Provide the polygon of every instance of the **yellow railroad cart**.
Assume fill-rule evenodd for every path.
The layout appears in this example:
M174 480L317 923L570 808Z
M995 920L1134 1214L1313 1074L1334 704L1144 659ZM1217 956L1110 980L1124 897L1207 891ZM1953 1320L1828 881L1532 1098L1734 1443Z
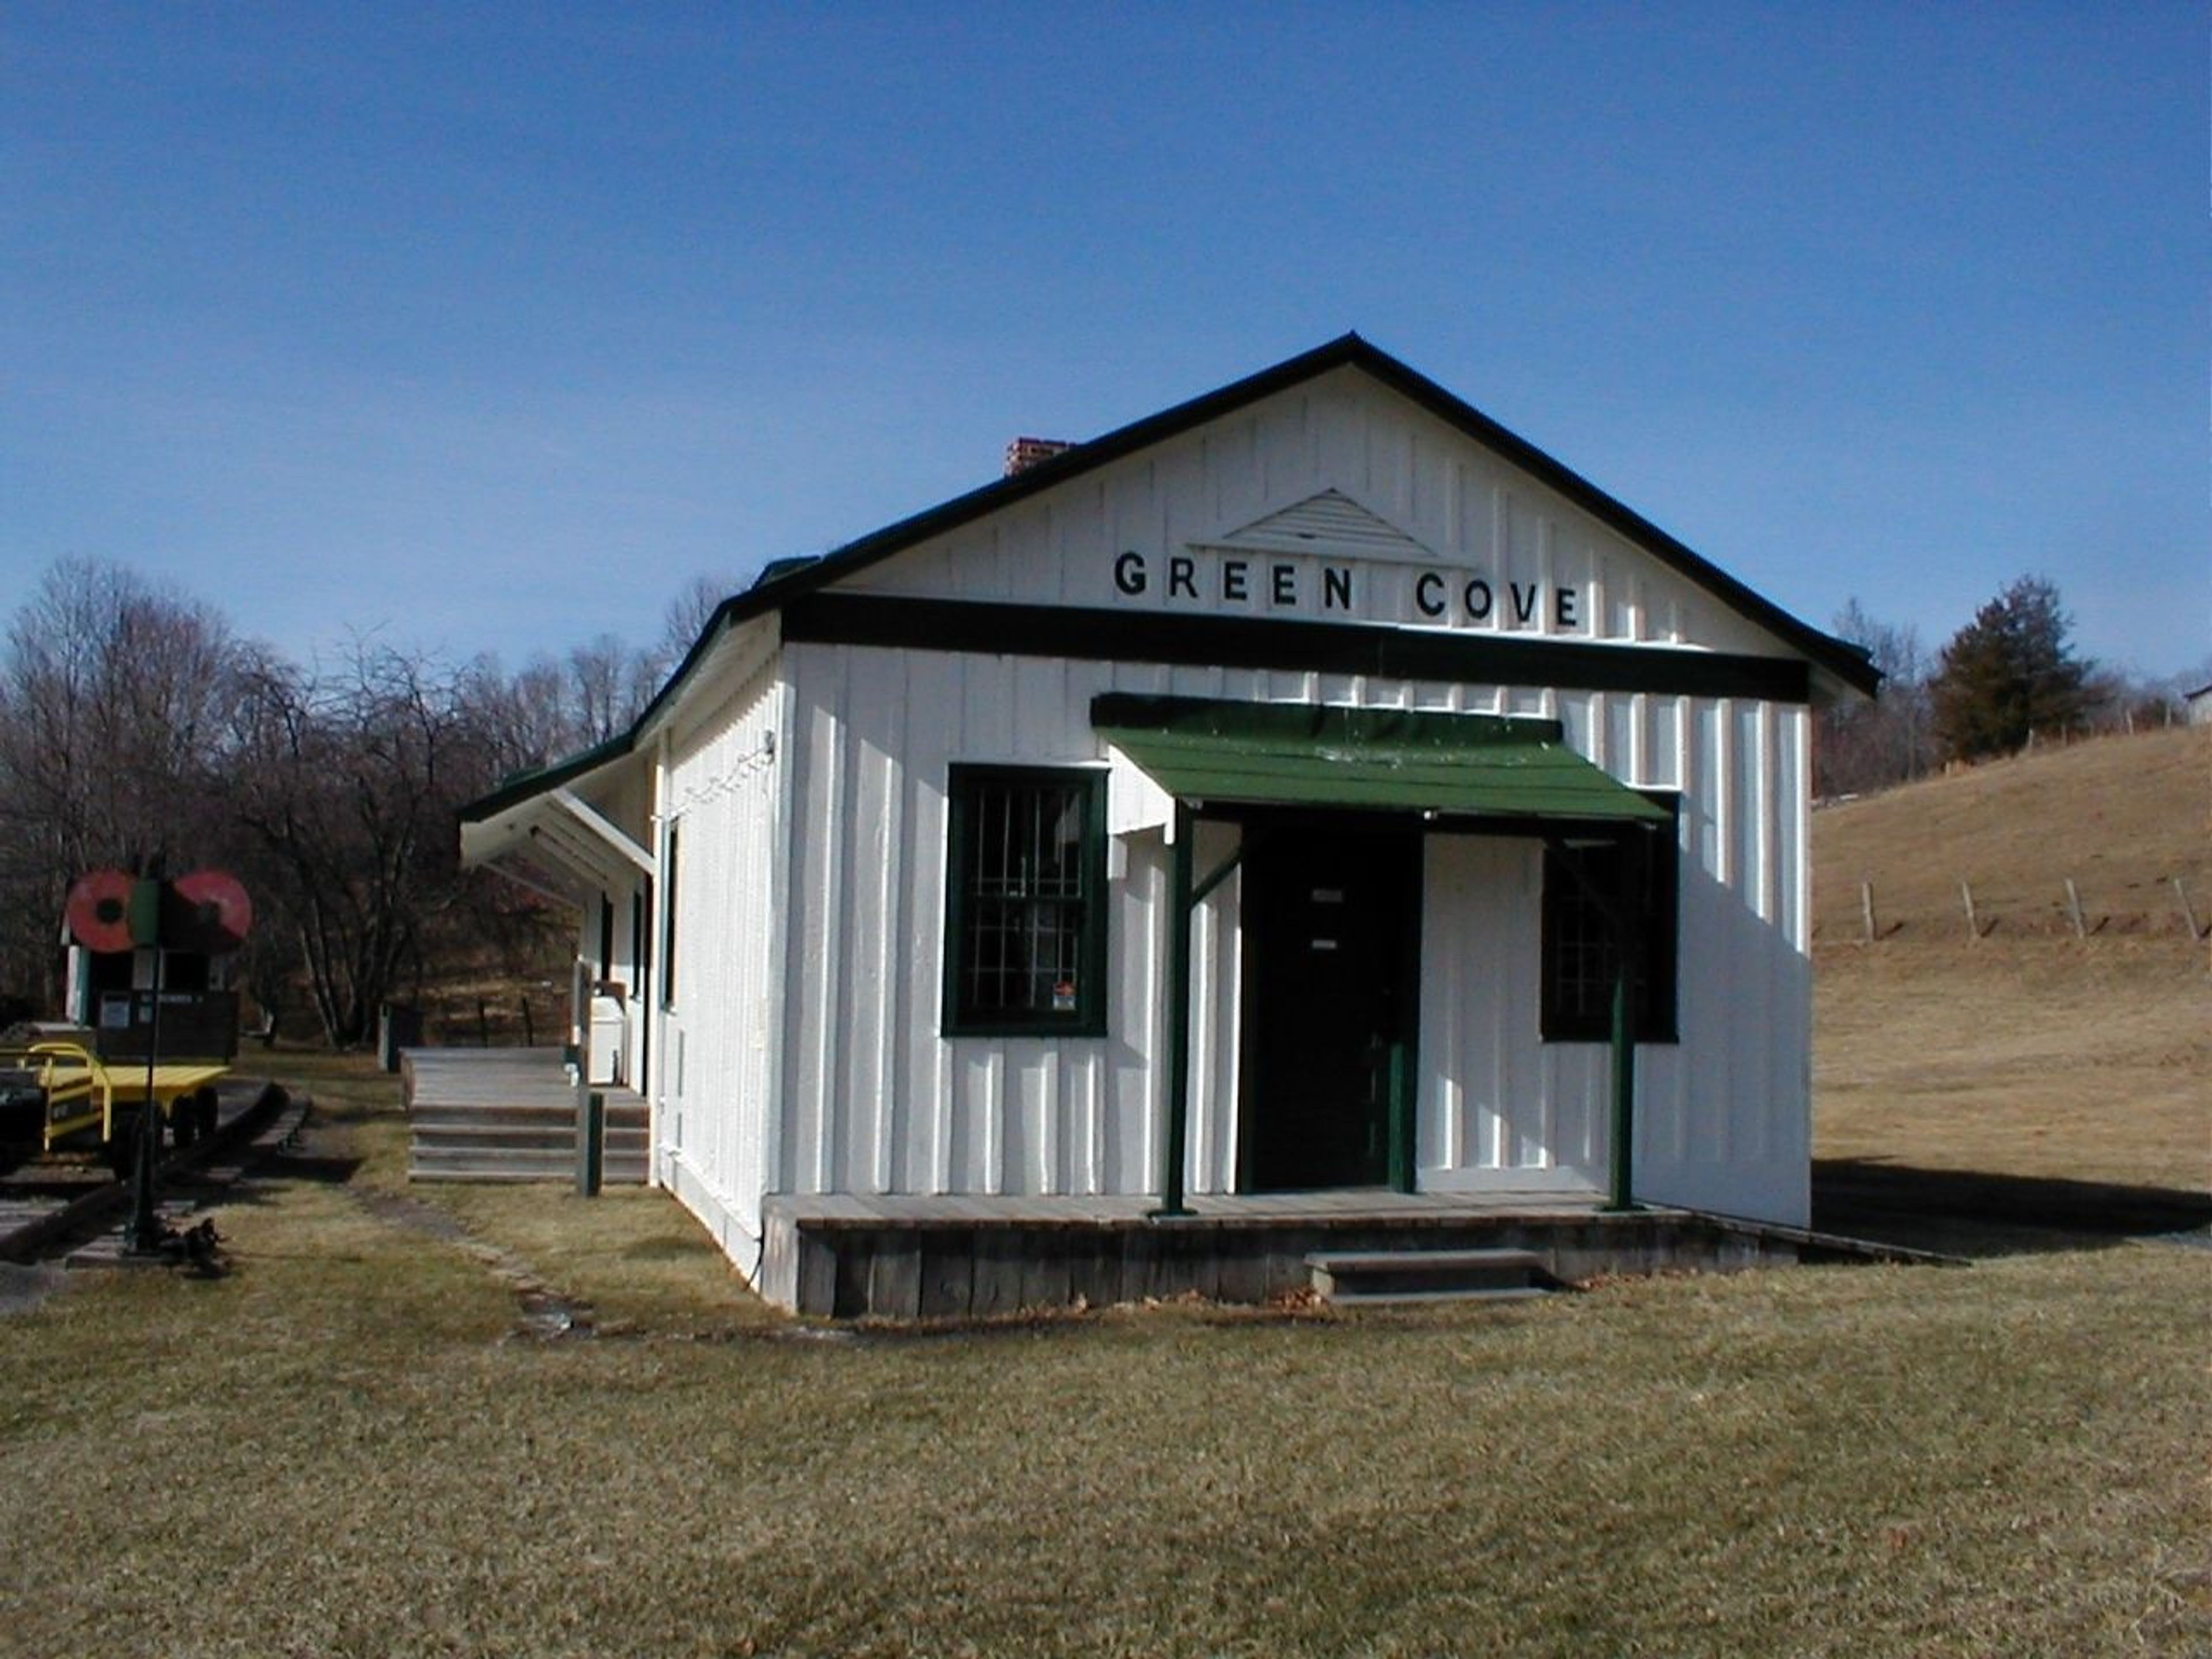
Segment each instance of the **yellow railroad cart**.
M186 1145L214 1130L217 1109L216 1084L229 1071L228 1065L205 1061L106 1061L81 1043L64 1040L44 1039L0 1048L0 1088L19 1102L35 1095L40 1109L41 1152L51 1152L62 1139L92 1130L112 1152L129 1146L127 1133L150 1099L178 1145Z

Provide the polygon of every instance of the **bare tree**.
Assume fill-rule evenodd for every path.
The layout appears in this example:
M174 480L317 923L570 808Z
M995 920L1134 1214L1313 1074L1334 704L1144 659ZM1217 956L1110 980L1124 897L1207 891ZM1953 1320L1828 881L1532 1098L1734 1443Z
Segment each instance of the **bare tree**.
M50 568L10 623L0 659L0 971L13 991L50 1007L58 988L58 921L68 884L88 869L112 866L142 872L210 860L222 843L224 809L218 781L245 654L219 613L112 564L66 560Z
M569 704L575 748L583 748L603 741L626 727L637 711L631 700L638 676L632 664L636 654L611 634L601 634L588 642L572 647L568 657Z
M1872 617L1853 597L1832 624L1838 636L1864 649L1884 678L1879 696L1874 702L1838 704L1821 710L1817 719L1814 749L1815 793L1825 797L1885 787L1922 775L1930 765L1933 751L1929 697L1929 664L1917 632L1911 625L1891 625Z
M654 654L662 677L683 662L725 599L743 586L736 581L702 574L692 577L670 602L665 613L663 635Z
M454 834L455 808L489 786L492 750L462 694L466 681L391 648L362 647L337 671L313 677L269 659L253 674L237 721L237 821L256 847L258 878L296 934L310 997L328 1041L340 1047L369 1036L381 1005L422 974L425 939L441 916L459 905L465 888Z
M501 775L534 769L582 747L569 706L568 678L560 662L542 653L509 677L495 656L479 656L462 671L459 691L489 745L495 773Z
M658 659L605 635L562 658L541 654L510 678L488 657L455 674L402 651L361 643L336 664L304 671L267 649L241 644L218 612L114 566L77 562L54 565L16 613L0 643L0 1000L52 1009L59 997L59 917L69 883L90 868L223 866L245 877L258 909L242 970L263 1007L275 1007L301 977L326 1036L342 1045L368 1036L383 1001L413 989L428 958L531 943L544 933L543 907L519 906L507 887L459 872L454 811L511 772L546 764L629 726L659 684Z

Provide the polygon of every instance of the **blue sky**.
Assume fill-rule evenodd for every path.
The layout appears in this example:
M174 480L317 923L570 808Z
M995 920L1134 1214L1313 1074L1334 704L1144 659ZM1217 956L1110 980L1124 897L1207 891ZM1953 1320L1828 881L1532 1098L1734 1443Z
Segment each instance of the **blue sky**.
M0 8L0 579L16 592L59 556L111 558L222 605L239 628L302 656L362 630L457 658L491 649L511 663L608 631L643 642L693 574L744 577L768 557L823 550L987 480L1016 433L1088 437L1357 328L1792 610L1824 626L1849 596L1936 646L2014 574L2057 580L2089 655L2160 675L2212 664L2212 491L2208 491L2208 24L2201 5L1437 5L1011 7L40 5Z

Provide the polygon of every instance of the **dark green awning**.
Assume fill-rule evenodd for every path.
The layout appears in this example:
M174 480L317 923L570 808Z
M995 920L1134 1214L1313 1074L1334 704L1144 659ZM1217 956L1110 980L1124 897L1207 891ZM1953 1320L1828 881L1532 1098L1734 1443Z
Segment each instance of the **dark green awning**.
M1560 722L1542 719L1109 694L1093 699L1094 729L1173 796L1185 801L1419 811L1460 817L1669 823L1668 811L1613 778L1565 744Z

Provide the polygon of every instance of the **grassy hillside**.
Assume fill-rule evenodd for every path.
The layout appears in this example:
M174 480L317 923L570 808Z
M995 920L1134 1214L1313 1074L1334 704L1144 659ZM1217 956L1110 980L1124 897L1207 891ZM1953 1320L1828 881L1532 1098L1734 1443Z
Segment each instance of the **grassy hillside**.
M1817 812L1814 821L1816 934L1815 1149L1829 1198L1884 1184L1899 1212L1966 1203L2021 1221L2081 1226L2122 1213L2131 1200L2112 1187L2201 1195L2212 1187L2212 945L2189 939L2170 882L2183 878L2202 924L2212 918L2212 736L2202 730L2109 738L2003 762ZM1864 945L1857 892L1862 878L1875 884L1881 938ZM1960 878L1971 878L1985 934L1970 944L1957 890ZM2065 909L2063 882L2077 883L2092 935L2077 940ZM1826 1221L1865 1228L1864 1214L1838 1214L1832 1205Z
M1814 815L1815 940L1862 939L1861 882L1872 882L1881 932L1965 939L1960 882L1971 882L1981 926L1993 936L2071 931L2063 883L2075 881L2087 921L2105 933L2181 933L2172 878L2184 878L2201 924L2212 924L2212 732L2202 727L2102 738L2025 755L1830 807Z

